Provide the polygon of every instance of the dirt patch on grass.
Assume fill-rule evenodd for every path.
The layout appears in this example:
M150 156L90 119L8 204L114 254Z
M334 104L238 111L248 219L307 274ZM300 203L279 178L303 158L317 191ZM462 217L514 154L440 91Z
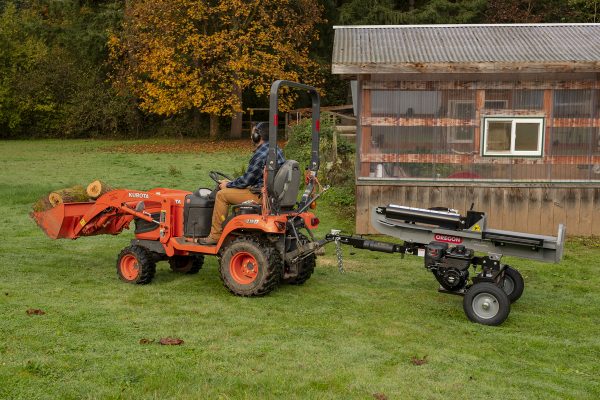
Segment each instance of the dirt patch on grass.
M178 338L167 337L165 338L161 338L159 342L162 345L181 345L185 342L183 340Z
M427 362L427 355L422 358L420 358L416 356L412 356L411 359L411 363L416 366L420 366L426 364Z

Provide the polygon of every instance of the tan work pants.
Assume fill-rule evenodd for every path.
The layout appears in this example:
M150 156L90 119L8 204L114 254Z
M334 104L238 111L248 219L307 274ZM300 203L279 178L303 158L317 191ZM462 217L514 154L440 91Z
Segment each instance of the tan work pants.
M251 193L249 189L225 188L218 191L216 196L212 219L211 231L209 236L211 239L218 240L222 232L222 224L228 215L229 207L232 205L236 205L248 200L253 200L258 203L260 203L259 198L256 194Z

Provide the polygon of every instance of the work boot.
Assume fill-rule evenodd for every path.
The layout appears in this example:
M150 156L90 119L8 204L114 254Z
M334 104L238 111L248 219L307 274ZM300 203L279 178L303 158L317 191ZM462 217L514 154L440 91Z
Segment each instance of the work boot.
M216 245L218 242L218 238L216 239L210 236L206 236L208 237L198 239L198 243L202 245L208 245L206 246L212 245Z

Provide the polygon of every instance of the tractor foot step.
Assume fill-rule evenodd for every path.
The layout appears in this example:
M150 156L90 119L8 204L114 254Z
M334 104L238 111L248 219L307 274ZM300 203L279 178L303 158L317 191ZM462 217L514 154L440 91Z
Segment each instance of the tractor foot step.
M201 242L202 239L195 239L191 240L190 238L184 238L180 237L182 238L175 238L175 240L178 244L187 246L208 247L212 247L216 246L217 243L213 243L207 244Z

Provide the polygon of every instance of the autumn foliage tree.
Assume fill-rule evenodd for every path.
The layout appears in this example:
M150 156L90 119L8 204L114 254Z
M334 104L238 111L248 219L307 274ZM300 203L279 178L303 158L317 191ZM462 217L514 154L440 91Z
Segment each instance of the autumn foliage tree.
M216 135L218 116L235 116L242 111L242 91L251 90L259 96L267 95L270 83L275 79L287 79L317 84L317 64L309 58L309 47L317 37L316 24L321 22L321 6L311 0L137 0L127 2L122 30L112 35L109 41L110 57L115 69L113 80L116 85L129 90L138 97L140 107L150 113L168 116L190 111L210 115L210 136Z
M574 17L574 12L577 7L571 7L568 1L560 0L497 0L495 1L489 1L487 7L484 17L486 22L491 23L536 23L559 22L570 22Z

